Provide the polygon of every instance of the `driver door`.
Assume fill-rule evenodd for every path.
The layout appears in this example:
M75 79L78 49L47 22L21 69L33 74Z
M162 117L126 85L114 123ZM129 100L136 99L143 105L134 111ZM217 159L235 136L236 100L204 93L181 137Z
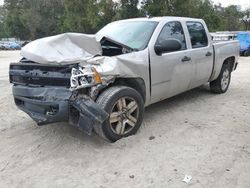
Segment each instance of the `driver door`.
M157 55L154 48L150 48L151 70L151 86L152 90L151 95L151 102L153 103L170 97L182 92L186 91L189 87L192 76L194 72L194 66L187 47L185 34L181 22L177 21L172 21L165 24L161 31L155 44L158 45L162 43L162 41L169 39L176 39L180 41L182 45L181 49L177 51L173 51L164 53L160 55Z

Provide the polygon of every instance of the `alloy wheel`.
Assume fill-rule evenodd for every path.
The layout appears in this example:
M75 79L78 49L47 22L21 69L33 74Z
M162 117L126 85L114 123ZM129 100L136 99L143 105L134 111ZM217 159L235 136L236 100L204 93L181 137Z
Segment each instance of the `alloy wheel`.
M115 134L123 136L127 134L132 131L138 121L139 109L137 102L133 99L128 97L122 97L124 98L120 98L114 105L111 111L110 117L109 120L111 129Z

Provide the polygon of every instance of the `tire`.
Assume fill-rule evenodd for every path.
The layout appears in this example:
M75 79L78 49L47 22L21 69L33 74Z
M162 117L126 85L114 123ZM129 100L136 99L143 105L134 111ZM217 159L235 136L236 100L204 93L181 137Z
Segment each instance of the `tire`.
M97 98L96 103L99 105L109 114L109 118L101 125L94 125L94 129L97 134L104 139L111 142L114 142L124 137L127 137L136 134L141 125L143 120L144 110L144 102L142 96L135 90L129 87L121 86L115 86L107 89Z
M230 84L231 78L231 69L228 63L227 64L223 64L221 71L218 78L214 81L210 82L210 88L213 93L221 94L225 93L228 89Z
M244 54L245 57L248 57L250 54L248 51L245 51Z

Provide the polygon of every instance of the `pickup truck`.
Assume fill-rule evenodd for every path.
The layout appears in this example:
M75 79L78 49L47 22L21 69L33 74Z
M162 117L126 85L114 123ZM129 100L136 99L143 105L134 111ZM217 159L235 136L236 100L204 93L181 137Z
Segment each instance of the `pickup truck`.
M222 42L213 42L206 25L202 19L198 19L178 17L156 17L154 18L139 18L117 21L109 24L94 35L90 35L75 33L68 33L36 40L23 47L21 51L23 58L19 63L10 63L10 81L13 85L13 93L16 106L25 112L39 125L43 125L58 122L67 122L90 135L94 132L107 141L113 142L136 133L142 123L144 114L144 107L208 83L213 93L223 94L227 91L231 80L231 73L237 68L240 46L239 42L235 40Z

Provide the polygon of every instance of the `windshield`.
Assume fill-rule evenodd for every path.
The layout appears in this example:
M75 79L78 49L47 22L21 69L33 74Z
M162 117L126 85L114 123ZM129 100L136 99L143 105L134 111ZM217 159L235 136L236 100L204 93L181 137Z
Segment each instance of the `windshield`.
M127 46L131 48L140 50L146 48L151 37L158 23L159 22L151 21L122 21L120 22L116 22L109 24L97 33L97 36L104 36Z

